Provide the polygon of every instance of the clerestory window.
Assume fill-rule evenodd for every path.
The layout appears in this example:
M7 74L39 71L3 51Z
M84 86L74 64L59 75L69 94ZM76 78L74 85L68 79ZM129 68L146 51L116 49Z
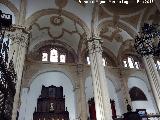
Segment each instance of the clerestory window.
M41 49L41 53L42 57L41 56L41 61L46 62L56 62L54 63L58 62L63 63L70 62L68 63L73 62L74 62L74 58L72 54L68 51L62 48L57 48L55 47L51 48L53 47L49 48L46 47Z
M106 66L106 60L107 59L103 58L102 59L103 66ZM90 60L88 56L87 59L87 64L90 65Z
M156 66L159 71L160 69L160 61L158 59L156 62Z
M128 57L127 58L123 60L123 65L124 67L133 68L140 69L140 65L139 62L134 60L133 57L130 56Z

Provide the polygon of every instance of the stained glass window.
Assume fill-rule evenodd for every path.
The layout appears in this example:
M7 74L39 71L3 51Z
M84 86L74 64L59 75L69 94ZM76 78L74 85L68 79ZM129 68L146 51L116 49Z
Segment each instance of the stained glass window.
M158 59L157 62L156 66L159 71L160 69L160 61Z
M42 53L42 61L48 61L48 54L46 53Z
M139 62L134 60L134 58L130 56L126 58L123 60L123 63L124 67L133 68L139 69L140 67Z
M50 62L58 62L58 53L56 49L52 49L50 52Z
M130 68L134 68L134 66L133 62L134 62L131 57L128 57L128 61L129 65Z
M50 48L49 50L45 50L44 53L42 50L42 60L41 58L42 61L57 62L66 63L66 58L68 57L67 54L68 53L69 53L69 58L72 58L71 60L74 61L72 57L72 56L68 51L66 54L65 49L64 51L61 47L60 49L58 48L54 49L56 48Z
M65 63L66 59L66 55L62 55L64 54L60 55L60 62Z
M104 58L102 59L103 65L104 66L106 66L106 59ZM88 56L87 59L87 64L90 65L90 60Z

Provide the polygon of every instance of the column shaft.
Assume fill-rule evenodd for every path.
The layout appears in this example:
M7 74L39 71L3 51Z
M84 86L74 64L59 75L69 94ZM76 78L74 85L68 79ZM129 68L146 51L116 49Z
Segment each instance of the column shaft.
M23 28L15 28L15 30L11 37L12 42L14 44L18 44L15 46L18 46L18 49L13 50L13 49L11 50L15 51L16 55L15 53L13 57L15 59L14 64L15 70L17 74L16 88L14 89L16 89L16 93L15 93L13 106L12 115L12 120L16 120L18 107L19 105L19 99L21 84L22 75L23 71L24 63L26 51L28 39L28 33L24 33L23 30L24 32ZM11 48L12 46L12 45L11 43Z
M79 84L80 90L80 94L81 102L80 100L81 104L81 114L80 115L82 120L87 120L87 105L86 101L85 88L85 81L83 75L83 64L78 64L77 68L78 66L77 70L78 68L77 72L78 71Z
M160 110L160 77L158 72L155 66L155 64L152 56L151 55L149 56L144 56L143 59L145 66L146 70L149 80L149 81L151 85L151 86L155 99L159 112Z
M93 82L94 92L95 105L96 109L96 114L97 120L112 120L111 108L109 100L109 95L108 91L107 82L105 74L104 67L102 63L102 50L100 42L100 39L94 38L92 38L88 43L89 50L89 54L91 65L91 70Z

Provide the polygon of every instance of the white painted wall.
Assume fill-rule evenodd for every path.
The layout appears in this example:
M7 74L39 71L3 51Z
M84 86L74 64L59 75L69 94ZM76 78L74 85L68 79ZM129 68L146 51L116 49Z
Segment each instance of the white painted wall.
M154 104L156 104L152 101L154 101L154 99L151 94L151 92L149 92L148 88L145 82L142 80L138 78L134 77L130 77L128 80L128 88L130 89L134 87L137 87L143 91L146 96L148 101L132 101L133 112L134 111L137 109L146 109L147 111L147 113L156 113L156 109L154 108Z
M41 93L42 85L45 85L46 87L52 85L54 85L58 87L61 86L63 86L63 91L66 99L65 100L65 105L68 109L70 117L70 120L75 120L75 110L76 112L75 105L75 96L73 91L73 87L70 79L64 74L60 72L47 72L39 75L35 78L30 86L30 88L23 88L21 92L21 103L19 116L19 120L32 120L33 118L33 113L37 104L37 99Z
M109 90L109 94L110 98L115 100L115 104L116 110L117 115L122 115L120 108L119 101L118 102L119 99L116 92L115 88L111 80L108 81Z
M120 108L118 100L118 97L114 86L111 80L110 80L106 82L110 85L108 85L109 89L109 94L110 98L115 100L116 109L117 115L121 115L122 114ZM89 98L90 98L94 97L93 88L92 82L92 78L91 77L87 77L89 78L86 78L85 85L86 101L88 102ZM107 108L110 109L112 108ZM89 112L88 113L89 115Z

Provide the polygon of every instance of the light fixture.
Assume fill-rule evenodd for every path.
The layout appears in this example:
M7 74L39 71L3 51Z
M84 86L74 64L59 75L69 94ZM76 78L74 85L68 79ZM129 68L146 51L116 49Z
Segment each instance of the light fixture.
M145 24L142 26L140 33L139 31L139 35L136 36L134 45L137 52L139 54L142 56L150 55L159 56L160 54L160 26L157 24L153 24L151 25L147 23L143 23Z

